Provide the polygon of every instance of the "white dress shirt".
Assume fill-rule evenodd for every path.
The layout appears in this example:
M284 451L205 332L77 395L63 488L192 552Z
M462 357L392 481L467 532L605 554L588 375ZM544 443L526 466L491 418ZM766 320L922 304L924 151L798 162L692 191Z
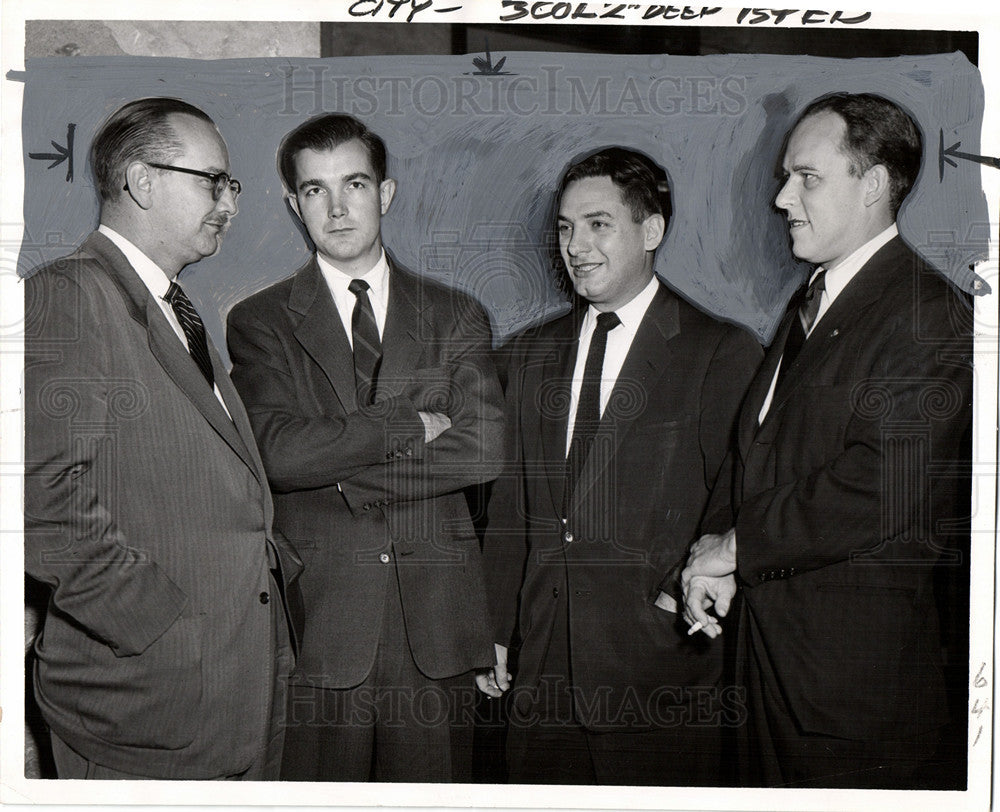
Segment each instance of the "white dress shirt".
M607 333L607 342L602 370L599 408L602 416L615 386L622 367L641 322L660 285L655 275L645 288L629 302L614 311L622 322ZM581 328L575 366L573 374L567 426L566 451L568 456L575 420L590 342L597 323L597 316L601 313L591 304L587 310Z
M111 240L123 254L152 296L185 349L190 352L188 342L171 304L165 298L172 281L164 271L140 249L130 241L108 226L101 224L97 230ZM228 415L228 409L217 386L213 386L214 394Z
M807 337L811 334L837 297L877 251L898 234L897 225L894 223L849 255L843 262L826 272L819 308L815 319ZM783 357L779 362L771 382L769 390L758 417L758 424L763 421L770 407L783 360ZM810 284L823 269L822 266L818 266L810 277Z
M317 262L330 291L340 317L349 343L353 351L352 316L357 297L347 289L351 281L355 278L344 273L325 260L321 255L317 254ZM368 293L381 339L384 334L389 292L389 269L384 249L376 264L360 278L369 285Z

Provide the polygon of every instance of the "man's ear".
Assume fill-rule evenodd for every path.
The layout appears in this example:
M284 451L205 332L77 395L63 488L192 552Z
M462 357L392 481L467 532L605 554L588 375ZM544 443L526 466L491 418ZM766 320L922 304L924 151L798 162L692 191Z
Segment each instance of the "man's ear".
M890 196L890 178L887 168L882 164L876 164L868 169L864 175L865 190L864 199L865 206L871 206L881 201L888 203Z
M140 161L134 161L128 165L125 172L127 192L140 208L147 210L152 206L152 184L149 166Z
M380 185L379 189L381 205L381 214L385 215L389 209L396 190L396 180L387 177Z
M289 206L300 220L301 222L302 218L299 208L297 197L294 193L286 193L285 198Z
M645 250L650 251L654 250L658 247L662 240L664 235L666 223L662 214L651 214L642 223Z

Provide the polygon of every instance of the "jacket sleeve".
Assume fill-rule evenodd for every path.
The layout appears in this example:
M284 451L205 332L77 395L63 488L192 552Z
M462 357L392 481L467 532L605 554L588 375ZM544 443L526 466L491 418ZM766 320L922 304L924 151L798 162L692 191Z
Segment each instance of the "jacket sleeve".
M519 415L522 395L523 357L516 348L509 354L508 377L505 405L505 424L501 457L501 469L492 490L487 513L487 524L483 545L483 563L488 603L493 619L495 642L509 647L517 625L518 600L528 553L525 484Z
M234 308L228 320L228 344L233 363L232 377L246 406L268 477L275 491L284 492L338 485L352 510L373 502L386 503L424 498L494 478L490 460L495 459L501 424L499 387L488 353L489 333L481 307L477 311L478 325L455 324L447 338L448 362L424 378L415 370L413 383L402 395L377 401L350 414L326 415L308 414L288 354L302 351L287 332L247 303ZM427 444L418 410L446 410L453 426Z
M893 449L902 451L886 428L922 426L928 429L926 453L936 461L955 458L971 419L971 323L958 327L946 351L938 341L920 340L910 311L886 322L872 337L865 355L873 359L867 369L860 369L848 402L833 405L847 422L832 421L824 430L844 432L839 451L813 470L804 470L768 489L752 495L752 483L743 488L751 493L739 506L736 528L738 573L749 587L761 582L761 573L778 570L790 575L849 560L858 554L877 555L884 544L912 536L911 553L924 558L934 553L928 539L921 539L918 529L931 509L929 458L898 456ZM920 316L924 324L946 325L969 318L942 298L920 301Z
M491 333L487 316L480 306L465 298L465 306L452 309L456 316L437 339L443 348L443 357L439 365L425 375L417 369L410 391L411 401L424 411L444 412L452 422L450 427L424 446L420 456L401 455L386 465L366 468L340 482L341 489L352 509L371 502L387 504L424 499L455 491L470 485L491 481L499 472L503 430L503 400L491 352Z
M111 370L111 356L127 348L109 346L100 329L108 315L99 291L79 281L100 268L74 267L80 273L58 274L43 269L26 281L25 376L25 571L53 588L51 603L120 656L138 655L162 635L184 611L188 597L146 553L133 547L115 521L111 498L118 481L114 443L105 435L114 427L116 403L130 397L128 381L117 380Z
M398 451L420 458L424 450L424 428L414 405L408 398L398 397L363 408L351 414L331 416L307 413L287 354L296 348L288 347L289 336L278 330L274 321L245 303L234 308L228 319L227 341L233 367L231 375L245 405L271 486L277 493L331 486L371 466L384 467Z
M726 531L733 525L732 496L735 432L741 404L763 357L762 347L748 331L733 327L725 330L707 367L700 391L699 444L703 466L701 473L710 496L699 526L698 534ZM676 597L680 594L680 574L686 562L686 555L668 571L659 586L659 590Z

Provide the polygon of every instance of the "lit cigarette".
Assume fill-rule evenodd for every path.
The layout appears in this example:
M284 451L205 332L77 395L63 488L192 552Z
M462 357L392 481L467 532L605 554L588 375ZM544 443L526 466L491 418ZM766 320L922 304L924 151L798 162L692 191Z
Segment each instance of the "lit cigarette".
M702 630L705 626L704 622L699 621L692 625L689 629L687 633L689 637L690 636Z

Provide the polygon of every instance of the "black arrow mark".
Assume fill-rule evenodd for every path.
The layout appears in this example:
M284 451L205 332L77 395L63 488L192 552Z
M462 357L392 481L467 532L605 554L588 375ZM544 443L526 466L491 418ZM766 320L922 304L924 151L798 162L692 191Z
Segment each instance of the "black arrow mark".
M982 156L964 152L960 152L957 148L961 146L961 141L957 142L946 149L944 146L943 130L940 130L939 141L939 181L943 181L945 162L953 167L957 167L958 165L954 158L977 162L995 168L1000 168L1000 158L988 156Z
M67 167L66 182L72 182L74 169L74 143L75 123L68 123L67 128L66 146L59 145L54 141L49 141L56 152L52 153L29 153L29 158L39 160L48 160L52 161L47 168L51 169L67 160Z
M506 57L501 58L496 64L493 64L492 57L490 53L487 39L485 42L485 60L478 58L473 58L473 63L478 70L471 75L495 76L498 75L504 75L509 72L503 72L502 69L506 61Z

